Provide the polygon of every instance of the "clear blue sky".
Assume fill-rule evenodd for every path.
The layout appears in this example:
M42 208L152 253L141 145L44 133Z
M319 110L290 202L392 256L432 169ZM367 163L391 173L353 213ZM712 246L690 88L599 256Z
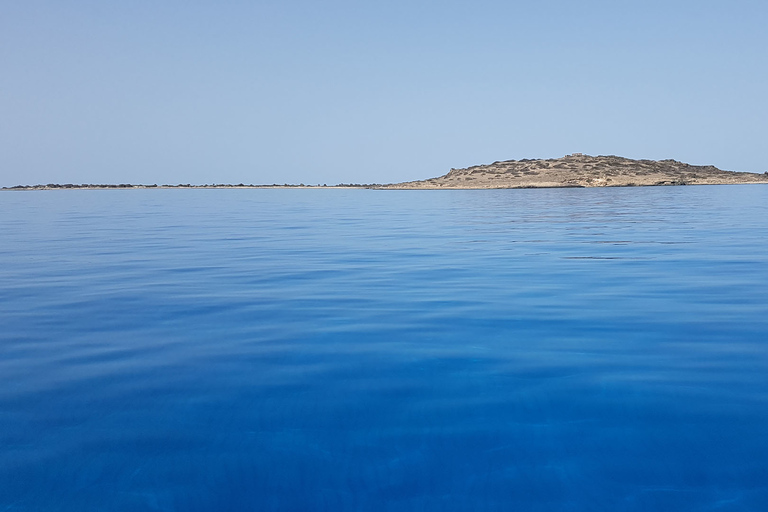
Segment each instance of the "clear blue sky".
M392 0L385 2L322 1L224 2L134 0L121 2L24 0L0 2L0 186L43 183L291 183L386 182L433 177L457 167L508 159L555 157L574 152L657 159L670 158L732 170L762 172L768 169L768 1L692 1L539 1L533 2Z

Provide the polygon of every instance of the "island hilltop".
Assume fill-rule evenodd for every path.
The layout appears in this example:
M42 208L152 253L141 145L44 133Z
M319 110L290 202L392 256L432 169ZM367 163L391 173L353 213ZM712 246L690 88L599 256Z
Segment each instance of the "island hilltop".
M712 166L696 166L672 160L636 160L615 156L592 156L577 153L556 159L531 159L499 161L486 165L479 165L461 169L452 169L445 175L425 180L383 185L376 188L399 189L472 189L517 188L584 187L607 187L676 185L768 183L768 174L725 171Z

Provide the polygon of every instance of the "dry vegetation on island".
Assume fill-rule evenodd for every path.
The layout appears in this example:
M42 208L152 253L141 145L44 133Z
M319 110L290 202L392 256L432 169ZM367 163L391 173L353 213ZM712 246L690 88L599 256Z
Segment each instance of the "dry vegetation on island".
M454 169L442 176L424 180L390 184L374 184L340 183L336 185L274 184L270 185L236 184L211 184L145 185L123 184L69 184L19 185L11 187L2 187L2 190L110 189L185 188L201 189L242 188L352 188L375 189L491 189L524 188L611 187L685 185L768 183L768 172L761 173L725 171L712 166L696 166L673 160L636 160L615 156L591 156L578 153L555 159L530 159L499 161L486 165L479 165L461 169Z
M612 187L678 185L768 183L768 173L761 174L720 170L713 166L696 166L672 160L636 160L615 156L594 156L574 154L555 159L529 159L502 161L460 169L452 169L446 175L431 179L386 185L379 187L390 189L469 189L514 188L584 187Z

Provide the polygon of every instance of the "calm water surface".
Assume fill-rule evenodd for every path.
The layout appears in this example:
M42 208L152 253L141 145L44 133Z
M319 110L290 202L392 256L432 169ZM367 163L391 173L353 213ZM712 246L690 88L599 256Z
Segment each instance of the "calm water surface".
M4 192L0 198L0 511L307 511L759 511L768 510L768 187L756 185L618 189L471 191L262 190L156 190Z

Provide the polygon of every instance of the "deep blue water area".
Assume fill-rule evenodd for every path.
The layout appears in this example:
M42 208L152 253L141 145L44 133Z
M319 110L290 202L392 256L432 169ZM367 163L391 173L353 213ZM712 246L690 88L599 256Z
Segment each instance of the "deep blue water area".
M643 188L457 191L385 191L329 189L45 191L0 193L0 511L676 511L768 511L768 185Z

